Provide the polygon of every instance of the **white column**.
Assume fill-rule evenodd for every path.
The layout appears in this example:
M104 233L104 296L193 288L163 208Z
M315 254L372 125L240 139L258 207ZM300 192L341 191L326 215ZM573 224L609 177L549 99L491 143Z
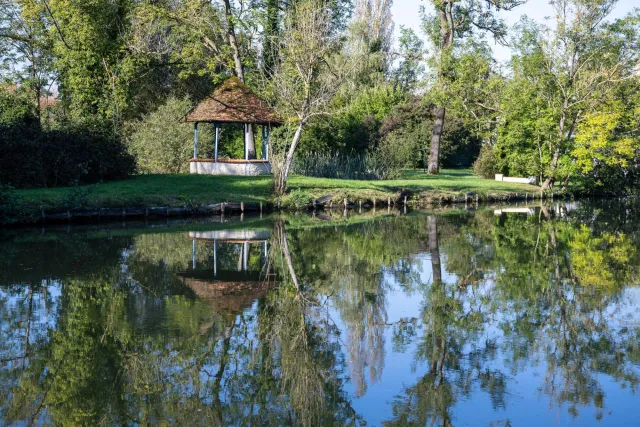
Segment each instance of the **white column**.
M193 240L192 247L192 267L195 271L196 267L196 240Z
M220 128L218 123L214 123L215 135L214 157L214 162L217 163L219 147L219 138Z
M194 154L193 158L196 159L198 158L198 122L195 122L194 125Z
M248 160L248 151L247 147L248 131L248 125L246 124L244 124L244 148L245 160Z
M213 243L213 247L214 269L214 277L218 276L217 275L217 242L215 238Z
M249 246L248 242L245 242L243 246L243 263L244 271L247 272L248 268L248 258Z

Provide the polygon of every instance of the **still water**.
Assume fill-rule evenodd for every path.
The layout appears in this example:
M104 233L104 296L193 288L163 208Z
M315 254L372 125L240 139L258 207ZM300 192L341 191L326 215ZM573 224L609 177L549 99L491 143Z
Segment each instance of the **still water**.
M82 226L6 231L0 237L0 425L142 425L153 424L210 425L530 426L553 425L640 426L640 202L628 200L588 204L564 204L540 208L393 214L371 212L350 218L304 216L193 221L164 224L131 224L103 227Z

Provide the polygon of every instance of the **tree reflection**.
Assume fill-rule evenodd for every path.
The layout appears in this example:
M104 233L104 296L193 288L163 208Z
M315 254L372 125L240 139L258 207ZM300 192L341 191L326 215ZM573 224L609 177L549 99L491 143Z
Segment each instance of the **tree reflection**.
M387 336L394 340L393 351L411 352L416 374L391 402L392 415L385 425L454 425L460 402L487 395L495 411L508 410L517 375L537 365L545 372L538 381L541 397L577 416L584 407L597 407L597 417L605 417L608 400L603 375L635 394L640 384L640 328L626 298L630 286L638 286L640 235L632 220L636 208L633 203L616 222L605 212L586 208L539 209L535 216L493 215L493 211L449 216L418 215L381 219L339 227L295 228L279 217L270 230L269 257L265 260L261 247L230 243L199 242L195 250L187 233L148 234L119 239L79 240L77 251L71 245L50 242L0 247L11 259L0 278L0 384L0 416L5 423L118 425L167 423L225 425L363 425L366 415L355 412L352 400L366 395L374 382L384 381L385 367L395 356L385 351ZM390 319L391 291L421 299L421 310L412 318ZM29 264L31 256L37 268L30 270L16 267ZM56 248L58 261L46 258Z

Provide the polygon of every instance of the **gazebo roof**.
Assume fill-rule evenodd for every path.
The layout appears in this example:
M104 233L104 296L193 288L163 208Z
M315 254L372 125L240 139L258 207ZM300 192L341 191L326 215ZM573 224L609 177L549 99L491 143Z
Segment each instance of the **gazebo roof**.
M181 122L210 122L243 123L267 125L277 125L282 124L282 119L261 99L254 94L249 87L238 78L234 76L227 79L208 97L192 109L182 118Z

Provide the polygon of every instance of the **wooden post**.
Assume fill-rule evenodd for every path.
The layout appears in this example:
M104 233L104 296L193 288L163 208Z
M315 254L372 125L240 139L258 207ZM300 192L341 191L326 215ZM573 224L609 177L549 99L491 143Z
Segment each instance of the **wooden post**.
M245 208L244 206L244 202L242 202L241 201L240 206L241 213L244 213Z
M348 207L348 199L346 198L344 198L344 205L345 211Z
M194 154L193 158L196 159L198 158L198 122L195 122L194 125Z
M215 136L214 155L214 163L217 163L219 150L219 141L220 127L218 123L214 123Z

